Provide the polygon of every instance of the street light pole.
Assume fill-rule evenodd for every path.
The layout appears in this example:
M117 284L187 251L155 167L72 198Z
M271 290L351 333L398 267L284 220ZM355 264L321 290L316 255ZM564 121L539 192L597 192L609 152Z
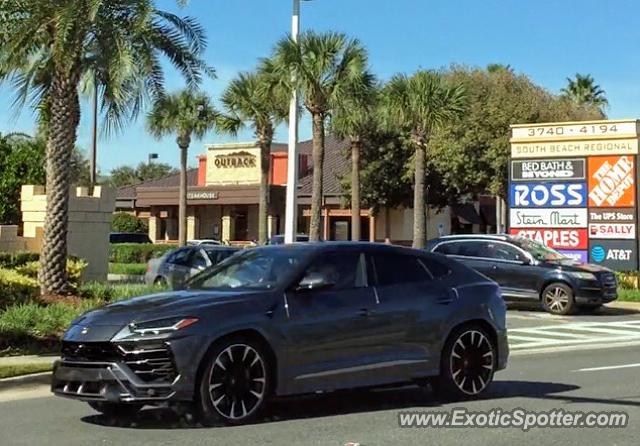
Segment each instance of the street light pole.
M297 194L298 172L298 156L297 152L298 132L297 111L298 113L298 91L293 89L289 112L288 152L287 169L287 183L285 209L285 243L292 243L296 240L297 224ZM299 36L300 20L300 0L293 0L292 29L292 39L297 42Z

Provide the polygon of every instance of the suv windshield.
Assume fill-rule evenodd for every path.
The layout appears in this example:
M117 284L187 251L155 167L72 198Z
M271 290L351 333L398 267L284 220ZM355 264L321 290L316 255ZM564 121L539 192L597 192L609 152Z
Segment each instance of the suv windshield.
M543 244L531 239L523 237L518 237L514 240L520 247L532 255L534 259L542 261L558 261L569 260L571 259Z
M236 254L212 269L194 277L188 285L188 289L219 290L265 290L275 288L290 280L300 264L308 254L306 250L278 249L254 249Z

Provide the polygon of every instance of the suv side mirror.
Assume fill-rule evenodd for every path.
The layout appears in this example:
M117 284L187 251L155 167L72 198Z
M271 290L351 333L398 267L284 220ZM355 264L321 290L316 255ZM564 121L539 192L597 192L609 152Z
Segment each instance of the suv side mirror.
M311 272L306 274L296 287L296 291L312 290L316 290L330 287L335 284L324 274L320 272Z

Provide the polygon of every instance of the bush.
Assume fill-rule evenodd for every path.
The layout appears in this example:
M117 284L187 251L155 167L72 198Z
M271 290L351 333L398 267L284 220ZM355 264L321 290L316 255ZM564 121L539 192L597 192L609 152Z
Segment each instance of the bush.
M88 265L84 260L77 260L69 259L67 262L67 272L70 284L75 288L76 288L80 285L82 274ZM15 271L25 276L35 279L38 277L38 271L40 267L40 263L37 261L32 261L19 266L15 267Z
M111 227L112 231L117 232L140 233L144 233L148 232L148 228L145 222L141 219L133 215L124 212L116 213L113 218Z
M81 286L79 290L79 295L87 299L100 300L106 302L111 302L128 299L134 297L162 292L168 288L160 285L154 285L150 286L145 284L115 284L113 285L95 282L91 282Z
M142 244L124 243L122 244L111 244L110 249L109 262L116 263L147 263L152 257L159 257L168 251L175 249L175 246L163 244Z
M40 290L38 283L35 279L21 274L13 270L5 269L0 269L0 309L16 303L25 303L34 301L39 295Z
M28 252L24 251L24 252L9 253L3 252L0 253L0 268L13 269L31 262L35 262L39 261L39 253L35 252Z
M134 275L143 275L146 273L147 265L144 263L133 263L129 264L125 263L109 263L109 274Z
M33 304L19 304L8 307L4 312L0 314L0 333L9 335L12 337L20 337L25 336L36 338L60 338L64 332L70 325L73 320L83 313L88 310L87 305L77 306L71 305L64 303L57 303L45 306ZM90 304L95 306L95 301Z
M639 288L640 280L640 272L615 272L619 288L624 289L631 289L635 290Z

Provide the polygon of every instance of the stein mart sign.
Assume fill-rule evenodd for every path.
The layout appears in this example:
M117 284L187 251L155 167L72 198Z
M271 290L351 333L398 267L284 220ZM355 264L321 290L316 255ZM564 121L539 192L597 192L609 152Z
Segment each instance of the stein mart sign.
M510 209L510 227L515 228L586 228L588 223L587 212L587 208L566 209L544 208L534 208L530 209Z
M636 174L640 121L635 120L603 121L538 124L512 126L511 161L509 172L509 224L511 233L531 238L547 245L579 261L588 261L619 270L635 270L638 266L638 218Z

